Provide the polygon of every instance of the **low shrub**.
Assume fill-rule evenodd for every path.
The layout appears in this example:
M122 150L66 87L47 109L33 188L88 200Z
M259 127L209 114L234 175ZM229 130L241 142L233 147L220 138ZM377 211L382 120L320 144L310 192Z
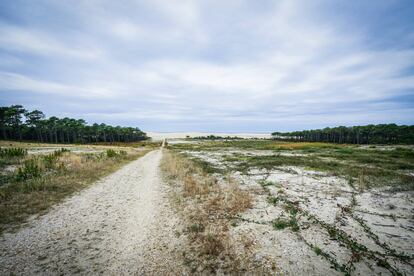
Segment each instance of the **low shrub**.
M118 155L115 150L111 149L107 149L109 150L106 150L106 154L108 158L113 158L117 156Z
M22 148L0 148L0 157L24 157L26 154L27 156L27 150L26 150Z
M30 159L25 161L22 167L18 169L16 176L17 180L24 180L32 178L36 178L41 176L42 168L40 167L37 159Z
M123 150L121 150L118 152L112 149L108 149L107 151L106 149L106 155L108 158L123 157L127 156L127 152Z
M42 157L43 165L44 163L45 168L49 169L53 169L57 166L56 165L58 159L58 155L60 154L56 154L56 150L55 153L46 155Z

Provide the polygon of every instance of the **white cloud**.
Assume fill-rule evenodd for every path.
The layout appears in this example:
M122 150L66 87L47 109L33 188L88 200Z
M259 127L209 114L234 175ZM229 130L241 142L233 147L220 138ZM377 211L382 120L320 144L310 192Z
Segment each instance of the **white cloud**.
M139 26L138 25L126 20L119 20L121 21L111 23L111 30L114 35L122 39L128 40L132 40L132 41L145 35L146 31L144 30Z
M74 23L57 32L55 28L13 26L9 23L0 25L0 46L11 60L25 62L1 64L0 90L22 91L26 93L50 94L93 102L100 106L117 106L124 111L106 115L102 111L94 112L92 104L87 106L84 115L128 121L128 116L142 120L157 121L160 126L163 121L219 122L247 122L290 123L301 120L310 124L312 120L324 122L322 112L331 112L330 122L356 122L358 118L385 118L391 113L401 120L413 116L398 110L408 110L406 106L387 104L393 97L413 96L414 76L404 73L414 65L414 50L407 48L370 48L363 29L348 31L331 19L326 20L314 2L292 1L279 1L259 10L258 3L246 1L162 1L118 2L109 1L82 1L75 7L63 2L45 1L47 5L66 12L66 20ZM40 61L20 56L21 53L44 56L44 60ZM25 65L32 70L19 70ZM378 103L386 104L380 108Z
M77 45L66 43L57 39L42 31L31 29L24 29L20 27L3 26L0 26L0 47L12 51L21 51L21 52L47 56L58 56L66 58L94 59L102 55L102 49L82 47Z
M100 86L91 87L85 86L79 87L71 85L67 85L60 83L40 80L17 74L4 72L0 72L0 85L1 89L0 92L5 93L8 91L30 92L33 93L45 94L69 97L86 98L93 99L97 97L103 98L102 97L106 98L111 96L110 90L105 87L98 87Z

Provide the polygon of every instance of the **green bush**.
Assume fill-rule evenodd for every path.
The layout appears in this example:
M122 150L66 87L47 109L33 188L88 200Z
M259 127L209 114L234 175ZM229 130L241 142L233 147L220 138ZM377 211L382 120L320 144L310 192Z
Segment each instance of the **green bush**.
M0 157L24 157L26 154L27 156L27 150L20 148L0 148Z
M71 151L65 148L60 148L62 149L56 150L51 154L46 155L42 157L43 164L46 169L56 169L58 164L58 157L60 157L63 153L68 152L70 152ZM62 164L60 164L60 168L62 168Z
M118 152L112 149L108 149L106 152L106 156L109 158L121 157L125 157L127 154L127 152L123 150L121 150Z
M108 149L106 152L107 157L110 158L116 157L118 155L115 150L111 149Z
M44 163L45 168L50 169L52 169L56 167L57 159L59 155L57 153L56 155L56 150L53 154L49 154L42 157L43 165Z
M42 170L38 163L36 159L30 159L25 161L23 167L19 168L16 176L17 180L24 180L32 178L40 177L41 175Z

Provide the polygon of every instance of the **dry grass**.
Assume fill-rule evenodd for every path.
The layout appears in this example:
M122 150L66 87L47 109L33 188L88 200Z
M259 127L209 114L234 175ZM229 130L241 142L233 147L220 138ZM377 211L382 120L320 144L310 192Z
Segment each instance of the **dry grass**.
M240 273L246 270L251 264L246 256L251 253L254 243L250 236L237 241L230 235L231 222L233 217L239 214L252 206L252 198L248 192L241 190L237 182L228 176L225 180L219 181L207 173L194 162L168 150L165 150L161 168L174 187L174 194L175 204L185 223L190 244L190 251L185 253L186 263L190 266L193 272L214 273Z
M109 174L115 171L127 163L147 153L150 149L143 151L132 151L129 154L115 158L108 158L101 154L78 154L67 152L59 155L53 162L51 166L44 162L44 157L34 156L22 159L22 163L30 159L39 169L40 176L19 179L16 172L11 176L9 181L0 185L0 233L6 229L11 230L17 227L30 216L36 214L41 214L53 205L61 201L66 197L89 186L104 176Z

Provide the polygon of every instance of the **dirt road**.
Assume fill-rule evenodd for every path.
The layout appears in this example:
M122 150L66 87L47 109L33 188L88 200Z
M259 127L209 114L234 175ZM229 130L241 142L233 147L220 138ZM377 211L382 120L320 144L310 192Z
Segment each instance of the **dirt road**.
M16 233L5 233L0 239L0 275L19 274L29 275L38 274L96 274L101 273L112 275L155 272L174 271L174 267L180 265L175 259L177 243L181 241L172 234L179 224L168 203L167 196L159 172L159 165L162 155L162 150L158 149L131 163L87 189L56 206L47 214L39 218L35 218Z

